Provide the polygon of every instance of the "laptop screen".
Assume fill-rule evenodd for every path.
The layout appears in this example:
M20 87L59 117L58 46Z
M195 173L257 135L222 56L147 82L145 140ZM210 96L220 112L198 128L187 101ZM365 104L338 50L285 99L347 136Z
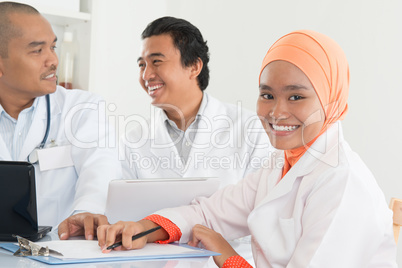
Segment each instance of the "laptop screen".
M16 240L11 236L14 234L28 238L38 233L37 204L36 200L35 173L34 166L28 162L8 161L0 161L0 213L1 217L0 224L0 240Z
M218 190L221 181L217 178L160 178L158 179L128 180L114 180L109 183L109 188L105 213L110 223L114 223L120 220L125 221L138 221L156 211L165 208L169 208L184 205L188 205L195 197L208 197Z

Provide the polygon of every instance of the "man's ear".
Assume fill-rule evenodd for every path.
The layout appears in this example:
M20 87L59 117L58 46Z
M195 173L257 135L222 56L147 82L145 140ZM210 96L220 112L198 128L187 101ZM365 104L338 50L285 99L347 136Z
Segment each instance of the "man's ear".
M203 63L201 59L199 57L196 62L191 66L191 74L190 78L197 78L201 71L203 67Z

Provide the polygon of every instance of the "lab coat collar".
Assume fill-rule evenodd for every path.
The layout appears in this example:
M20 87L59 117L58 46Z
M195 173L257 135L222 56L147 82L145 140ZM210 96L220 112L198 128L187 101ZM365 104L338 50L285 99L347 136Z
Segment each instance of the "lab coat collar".
M293 167L288 172L281 180L282 172L282 168L276 168L272 171L271 176L276 176L278 183L261 203L262 204L278 198L290 192L298 178L305 176L312 172L318 165L323 163L330 166L336 167L339 163L339 145L343 140L341 124L339 121L331 125L326 132L323 133L313 144ZM283 157L283 153L279 157Z
M43 96L37 97L34 101L33 105L34 109L33 117L36 117L42 119L47 119L47 114L46 105L47 107L46 98L44 94ZM56 97L57 93L51 93L53 94L49 94L50 99L51 115L53 120L53 115L56 115L61 113L60 102L59 104L60 100Z
M303 176L313 171L318 164L321 163L334 167L338 166L339 162L339 144L344 140L342 130L341 122L337 121L328 127L327 131L322 134L313 144L306 152L304 156L296 163L298 174L299 176Z
M221 116L226 114L222 107L221 103L204 92L203 95L203 101L204 105L201 105L200 110L203 112L199 113L199 117L198 128L197 133L195 137L194 144L190 152L190 156L192 156L196 153L201 153L205 155L215 147L211 143L211 138L214 133L218 133L218 130L222 130L222 125L217 122L213 117ZM188 160L188 165L193 163ZM195 161L195 157L193 157L189 160L193 159Z

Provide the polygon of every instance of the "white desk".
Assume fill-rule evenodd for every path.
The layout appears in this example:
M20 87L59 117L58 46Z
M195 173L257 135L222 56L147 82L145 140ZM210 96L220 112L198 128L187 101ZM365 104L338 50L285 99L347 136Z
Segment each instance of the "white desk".
M55 268L74 267L108 268L165 268L181 267L185 268L189 267L194 268L209 268L216 267L211 257L186 258L163 260L130 261L110 262L85 263L81 264L59 265L49 265L24 257L15 257L12 252L0 248L0 268L6 268L10 267L17 268L47 268L51 267ZM57 235L51 233L41 240L42 241L58 239Z
M211 263L208 261L210 257L196 258L186 258L167 260L158 260L136 261L105 262L90 263L76 264L54 265L49 265L24 257L16 257L12 255L12 253L3 249L0 249L0 267L4 268L8 267L13 268L47 268L51 267L55 268L74 267L106 268L164 268L162 267L171 268L177 268L181 267L186 268L190 267L193 268L203 268L216 267L213 262Z

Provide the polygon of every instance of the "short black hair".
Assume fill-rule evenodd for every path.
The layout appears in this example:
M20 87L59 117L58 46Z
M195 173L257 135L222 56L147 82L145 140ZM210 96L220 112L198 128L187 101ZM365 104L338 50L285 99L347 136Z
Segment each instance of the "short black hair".
M8 44L11 39L19 36L22 34L20 29L14 25L12 23L9 17L11 13L39 14L40 14L36 9L29 5L13 2L0 2L0 57L4 58L8 58Z
M174 45L180 52L182 65L186 67L193 65L200 59L202 60L203 66L201 71L197 78L198 84L202 91L206 89L209 83L209 69L208 65L209 59L209 50L207 44L198 28L196 27L186 20L167 16L155 20L149 24L147 26L141 35L143 40L152 36L164 34L168 34L172 37Z

